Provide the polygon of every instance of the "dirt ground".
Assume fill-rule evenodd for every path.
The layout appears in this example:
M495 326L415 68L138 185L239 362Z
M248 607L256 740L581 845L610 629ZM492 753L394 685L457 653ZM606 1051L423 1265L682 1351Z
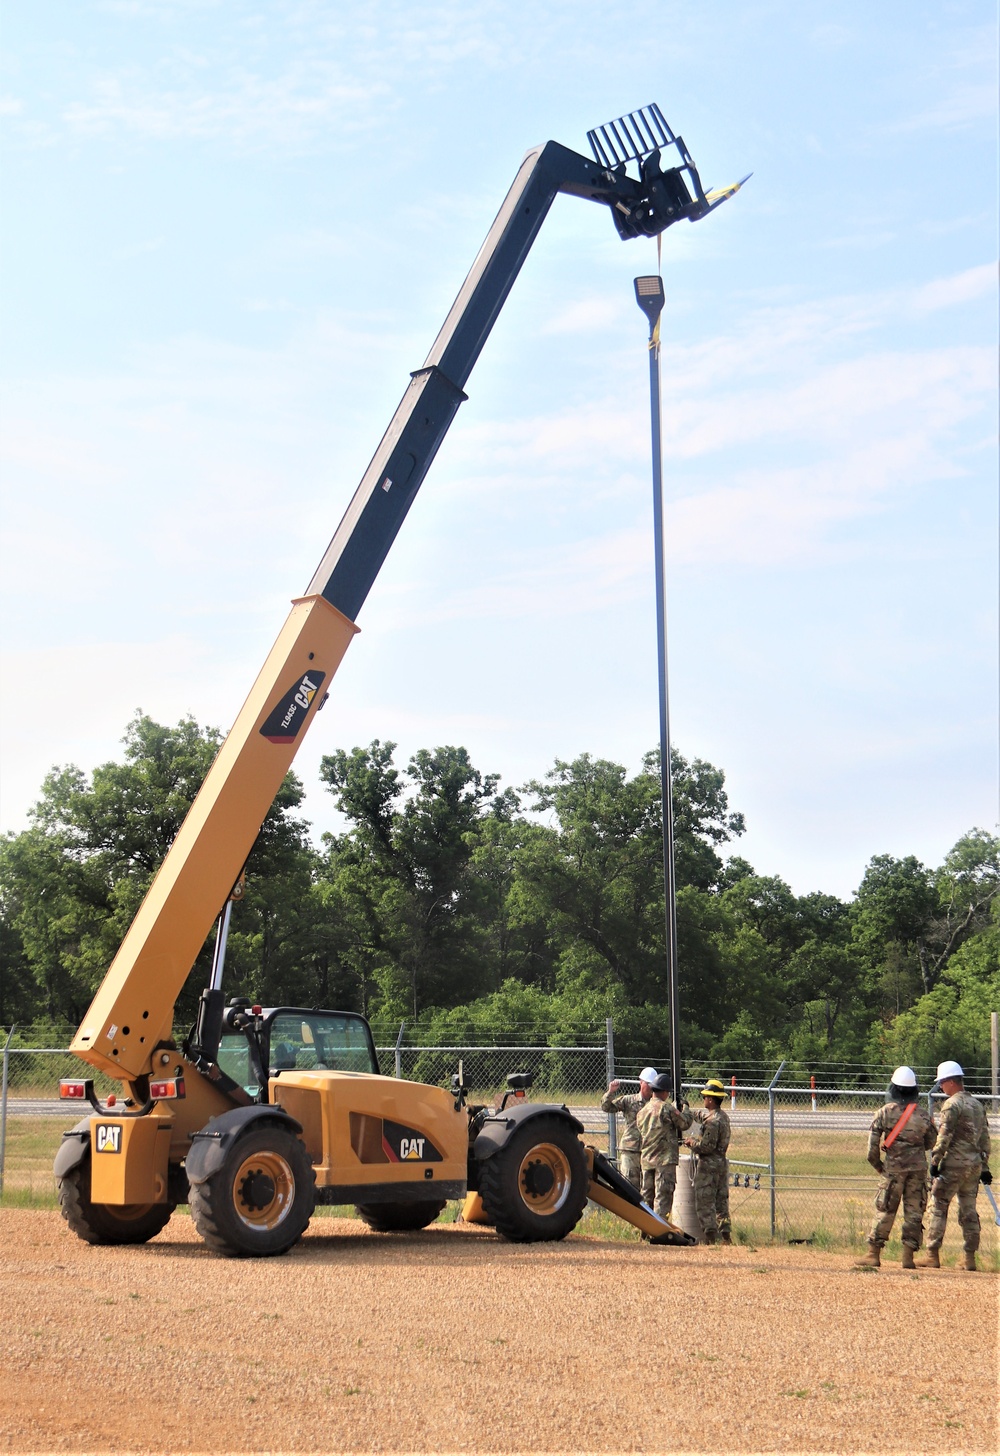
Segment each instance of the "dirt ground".
M849 1256L809 1249L664 1249L574 1237L560 1245L511 1246L486 1230L443 1224L418 1235L376 1235L350 1219L318 1219L294 1251L276 1260L230 1261L208 1253L180 1213L154 1242L136 1249L93 1249L71 1235L56 1212L0 1210L0 1449L6 1452L145 1453L595 1453L949 1453L997 1451L998 1277L960 1272L851 1272Z

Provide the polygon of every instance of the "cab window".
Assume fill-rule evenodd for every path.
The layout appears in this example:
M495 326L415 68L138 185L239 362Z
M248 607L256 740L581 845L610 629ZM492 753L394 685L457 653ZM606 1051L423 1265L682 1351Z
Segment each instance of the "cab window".
M251 1066L247 1038L241 1033L226 1032L221 1037L217 1059L218 1065L224 1074L250 1094L255 1096L258 1090Z
M270 1069L272 1073L288 1070L333 1070L372 1073L378 1070L367 1024L360 1018L346 1013L282 1012L274 1017L270 1030Z

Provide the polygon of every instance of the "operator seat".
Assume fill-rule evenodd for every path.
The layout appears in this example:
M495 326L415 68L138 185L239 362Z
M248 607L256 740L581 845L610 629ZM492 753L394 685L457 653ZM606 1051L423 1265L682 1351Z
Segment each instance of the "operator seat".
M272 1073L296 1068L296 1050L290 1043L278 1042L271 1047L270 1062L270 1069Z

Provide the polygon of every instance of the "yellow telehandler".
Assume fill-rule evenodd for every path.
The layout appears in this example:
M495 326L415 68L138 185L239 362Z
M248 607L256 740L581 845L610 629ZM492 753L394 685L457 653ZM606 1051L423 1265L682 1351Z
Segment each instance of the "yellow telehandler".
M529 1077L516 1075L496 1107L469 1106L460 1071L447 1089L380 1076L368 1023L352 1013L224 1001L222 979L232 904L243 891L239 874L306 730L328 696L330 683L356 630L355 619L461 401L468 376L556 194L569 193L609 207L620 237L655 236L675 221L703 217L736 189L706 194L683 142L652 105L590 133L593 161L551 141L529 152L423 366L417 370L304 596L298 598L74 1038L71 1048L84 1062L123 1083L122 1095L99 1101L91 1079L65 1080L61 1094L91 1104L92 1112L65 1136L54 1163L61 1207L70 1228L92 1244L135 1244L157 1235L179 1204L188 1203L200 1236L213 1248L232 1255L271 1255L290 1249L306 1228L316 1203L353 1204L375 1230L419 1229L435 1219L449 1199L466 1199L466 1214L514 1241L561 1239L576 1225L588 1198L623 1216L656 1242L690 1243L687 1235L656 1217L603 1155L581 1142L582 1125L567 1107L529 1102ZM191 1032L178 1044L173 1031L174 1003L215 923L214 965ZM664 168L660 152L673 146L679 165Z

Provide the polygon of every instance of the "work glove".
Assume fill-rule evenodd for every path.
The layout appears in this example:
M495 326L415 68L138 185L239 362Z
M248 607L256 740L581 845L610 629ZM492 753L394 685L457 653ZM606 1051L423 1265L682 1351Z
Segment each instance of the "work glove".
M940 1176L940 1168L938 1164L932 1162L930 1166L930 1175L933 1180Z
M980 1177L980 1182L987 1186L992 1183L992 1174L988 1166L985 1166L982 1170Z

